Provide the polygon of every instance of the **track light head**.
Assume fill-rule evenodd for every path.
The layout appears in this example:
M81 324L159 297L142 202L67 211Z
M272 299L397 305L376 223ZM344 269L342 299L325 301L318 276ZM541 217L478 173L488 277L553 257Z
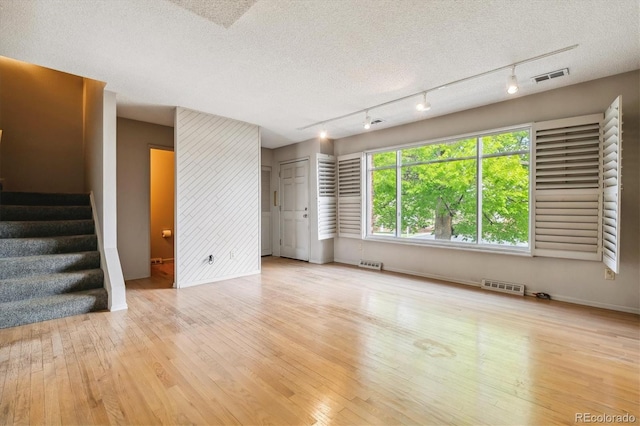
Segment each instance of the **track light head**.
M372 121L368 113L368 111L365 112L365 117L364 128L365 130L369 130L371 126L371 121Z
M511 75L509 77L507 81L507 93L510 94L514 94L518 92L519 88L516 75L515 74L515 65L512 69Z
M425 112L430 110L431 108L431 104L427 101L426 96L426 92L424 92L422 101L417 104L416 106L416 110L421 112Z

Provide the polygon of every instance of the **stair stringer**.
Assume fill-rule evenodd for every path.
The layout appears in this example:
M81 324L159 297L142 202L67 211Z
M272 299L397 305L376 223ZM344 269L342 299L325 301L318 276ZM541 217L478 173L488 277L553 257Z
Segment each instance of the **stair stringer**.
M117 248L117 247L105 247L102 232L102 227L98 215L93 190L90 193L90 200L95 228L98 244L98 251L100 255L100 264L104 274L104 285L108 295L108 310L113 311L124 310L128 309L126 301L126 288Z

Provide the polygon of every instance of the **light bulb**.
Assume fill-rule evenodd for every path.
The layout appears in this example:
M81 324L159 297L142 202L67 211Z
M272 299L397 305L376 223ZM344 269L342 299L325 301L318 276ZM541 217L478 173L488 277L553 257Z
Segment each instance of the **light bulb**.
M364 129L366 130L370 129L371 125L371 119L367 111L364 124Z
M326 130L324 129L322 130L321 130L319 135L321 139L326 139L328 134Z
M510 94L514 94L518 92L519 88L516 75L515 74L515 66L512 70L512 72L507 81L507 93Z
M423 99L422 102L418 103L416 106L416 110L421 112L425 112L431 109L431 105L426 99L426 91L423 95Z

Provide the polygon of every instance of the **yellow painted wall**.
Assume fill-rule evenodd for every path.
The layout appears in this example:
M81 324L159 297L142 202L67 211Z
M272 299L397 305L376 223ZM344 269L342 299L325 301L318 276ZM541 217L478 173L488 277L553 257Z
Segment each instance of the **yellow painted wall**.
M83 78L0 56L0 127L3 131L2 141L1 168L6 190L15 191L60 192L82 192L84 187L83 120Z
M150 250L151 258L174 259L174 237L166 238L162 238L161 234L163 229L168 229L174 232L174 179L175 173L174 152L160 149L151 149L150 156L150 231L151 235L150 246Z

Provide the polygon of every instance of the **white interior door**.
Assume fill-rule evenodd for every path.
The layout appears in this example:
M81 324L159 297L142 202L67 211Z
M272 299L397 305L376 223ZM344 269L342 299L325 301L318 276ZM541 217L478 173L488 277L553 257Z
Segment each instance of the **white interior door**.
M308 186L309 160L301 160L295 162L280 164L281 198L280 228L281 236L281 256L308 261L309 257L309 218L308 203L309 197Z
M270 189L271 173L271 167L263 166L261 173L261 255L263 256L272 255L272 250L271 237L272 233L271 228L271 193Z

